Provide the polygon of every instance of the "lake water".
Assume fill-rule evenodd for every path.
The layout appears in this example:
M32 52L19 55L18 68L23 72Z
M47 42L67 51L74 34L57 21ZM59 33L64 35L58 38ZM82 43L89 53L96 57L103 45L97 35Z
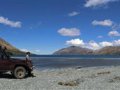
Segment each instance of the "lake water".
M31 58L34 65L37 69L45 69L58 68L62 68L77 67L87 67L102 66L115 66L120 65L120 56L106 56L108 55L103 56L99 56L83 55L61 55L63 56L59 55L40 55L42 56L32 57Z

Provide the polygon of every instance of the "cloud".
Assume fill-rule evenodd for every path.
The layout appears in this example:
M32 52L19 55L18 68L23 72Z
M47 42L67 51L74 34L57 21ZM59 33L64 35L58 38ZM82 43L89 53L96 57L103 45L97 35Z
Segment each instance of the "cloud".
M74 16L79 15L81 13L74 11L70 13L67 15L71 17Z
M92 40L90 41L87 43L86 42L86 46L84 47L95 50L108 46L113 46L113 42L106 42L108 41L98 42L98 43Z
M100 35L96 38L102 38L104 37Z
M17 22L9 20L8 18L3 18L5 17L0 16L0 23L6 25L7 25L11 27L20 28L21 26L21 22L19 21L15 21Z
M111 20L107 19L106 20L100 21L95 20L91 23L96 26L96 25L103 26L108 26L109 27L113 25L113 22Z
M111 30L108 34L108 36L114 36L112 37L116 36L120 36L120 33L116 30L119 30L120 28L120 24L118 24L114 22L109 19L105 19L107 20L99 21L95 20L92 22L92 26L93 25L106 26L111 28ZM102 38L102 36L98 36L98 38Z
M40 54L41 50L38 49L34 50L22 49L20 49L21 51L26 52L30 52L34 54Z
M29 50L27 49L19 49L24 52L29 52Z
M112 26L112 30L119 30L120 28L120 24L114 23Z
M95 40L91 40L88 42L84 42L83 40L76 38L78 39L74 39L66 41L67 46L68 45L75 46L79 46L85 48L94 49L92 50L97 50L104 47L109 46L120 46L120 39L111 41L111 42L106 41L98 42L93 41Z
M62 35L63 36L79 36L80 34L80 30L76 28L62 28L58 30L58 33Z
M37 50L35 50L33 51L37 53L41 52L38 48Z
M111 28L111 30L108 34L108 36L113 36L111 37L120 36L120 32L117 31L120 29L120 24L118 24L114 22L109 19L105 19L107 20L99 21L95 20L92 22L92 26L93 25L106 26ZM102 36L98 36L98 38L102 38Z
M102 47L111 46L113 46L113 43L111 42L103 41L105 42L101 42L98 44Z
M86 44L83 40L79 39L71 39L73 40L66 41L67 46L68 45L75 46L79 46L85 48L94 49L95 50L100 48L100 45L94 41L92 40L87 43L86 41Z
M92 40L90 41L88 42L90 43L86 43L87 47L87 48L95 50L100 48L100 45L94 41Z
M117 0L87 0L84 6L87 7L96 7L106 5L111 2L119 1Z
M110 36L120 36L120 33L117 31L111 31L107 34Z
M116 40L114 40L110 42L106 41L101 42L98 44L102 47L111 46L120 46L120 39Z
M116 40L114 40L113 44L116 46L120 46L120 39Z
M83 46L84 44L83 40L77 39L71 39L73 40L66 41L67 46L68 45L77 46Z
M40 20L39 22L29 25L30 26L29 29L32 29L30 30L35 29L41 28L39 27L43 24L42 23Z
M32 53L36 54L40 54L41 52L41 50L37 49L35 50L31 50Z

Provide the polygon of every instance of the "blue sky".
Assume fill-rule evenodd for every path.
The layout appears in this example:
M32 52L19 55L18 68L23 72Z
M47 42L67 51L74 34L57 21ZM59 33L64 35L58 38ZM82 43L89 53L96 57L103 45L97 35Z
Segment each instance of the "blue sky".
M50 54L59 49L73 45L75 46L79 46L92 49L98 49L107 46L111 46L120 45L120 11L119 13L120 5L120 0L0 0L0 37L4 39L13 45L22 50L28 50L35 53L40 54Z

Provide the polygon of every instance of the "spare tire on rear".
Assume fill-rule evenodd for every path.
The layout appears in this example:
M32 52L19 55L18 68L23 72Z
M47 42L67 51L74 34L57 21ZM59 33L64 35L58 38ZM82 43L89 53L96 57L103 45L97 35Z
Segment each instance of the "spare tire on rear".
M13 72L15 78L19 79L23 79L26 75L26 71L25 67L21 66L17 66L14 70L14 74Z

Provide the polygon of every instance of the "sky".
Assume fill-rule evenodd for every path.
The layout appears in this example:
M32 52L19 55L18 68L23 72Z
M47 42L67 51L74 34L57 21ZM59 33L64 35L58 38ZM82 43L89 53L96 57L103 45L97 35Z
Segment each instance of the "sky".
M0 37L4 39L16 47L23 51L29 51L38 54L51 54L57 50L70 46L78 46L86 48L95 49L93 50L99 49L106 46L119 46L120 44L120 0L0 0Z

